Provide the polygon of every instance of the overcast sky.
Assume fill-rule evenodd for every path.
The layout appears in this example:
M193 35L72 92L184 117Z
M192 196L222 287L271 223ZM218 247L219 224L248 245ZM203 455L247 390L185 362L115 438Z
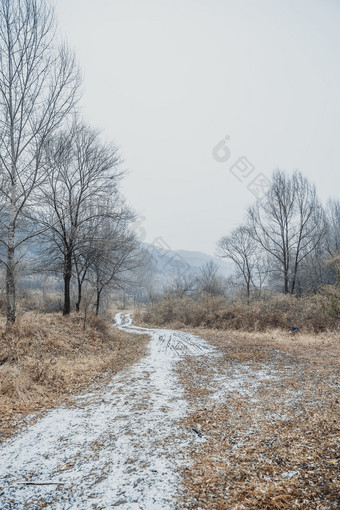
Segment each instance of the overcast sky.
M262 175L269 177L276 167L290 171L297 168L315 184L322 200L340 195L340 0L95 0L55 0L60 29L76 52L84 77L83 113L89 122L103 131L106 139L113 140L120 148L128 174L123 185L123 194L143 219L143 227L148 243L159 237L172 249L187 249L214 253L216 241L241 222L247 206L255 200L251 183ZM228 135L226 149L216 147Z

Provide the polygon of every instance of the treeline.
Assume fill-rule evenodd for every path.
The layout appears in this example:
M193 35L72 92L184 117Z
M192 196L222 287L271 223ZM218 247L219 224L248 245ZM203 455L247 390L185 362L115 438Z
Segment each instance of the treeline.
M159 326L169 325L180 328L185 326L254 331L278 328L317 332L338 330L340 315L340 201L331 199L324 208L317 196L315 187L298 170L291 174L278 170L273 173L270 187L266 195L247 210L244 223L218 241L217 248L219 256L233 262L235 273L227 279L220 275L216 264L210 263L200 268L199 274L182 273L175 276L151 302L140 315L140 319L149 324Z
M19 271L24 267L22 261L25 246L34 242L40 247L32 270L37 273L58 274L62 276L64 288L63 314L71 312L70 284L73 277L77 283L77 309L79 310L84 282L88 282L95 291L97 314L103 292L113 286L118 286L133 278L132 274L142 262L142 254L135 235L127 229L134 220L134 213L126 204L119 192L119 184L124 174L117 147L113 144L103 142L98 132L82 120L79 111L81 77L75 58L65 43L58 42L57 29L54 12L49 3L42 0L0 0L0 226L1 260L5 275L7 324L13 324L16 319L16 299Z
M253 295L258 296L264 290L300 296L317 292L321 285L334 285L339 277L340 243L340 200L330 200L324 208L317 196L315 186L297 170L292 175L280 170L276 170L272 176L270 188L262 200L257 202L248 209L244 223L237 227L229 234L221 238L218 244L218 252L221 257L232 261L236 269L235 284L242 288L248 299Z
M200 268L198 272L192 273L189 267L182 272L178 271L164 287L162 292L149 292L149 301L154 302L167 295L178 297L188 296L200 301L202 295L221 296L231 299L244 297L249 302L252 298L257 299L264 295L281 293L296 296L315 294L323 285L335 285L340 279L340 200L329 200L325 208L317 197L315 186L297 170L291 174L284 171L277 170L273 172L269 189L265 196L247 209L244 222L222 238L217 243L217 255L221 258L233 262L233 275L228 278L222 277L215 262L210 262Z

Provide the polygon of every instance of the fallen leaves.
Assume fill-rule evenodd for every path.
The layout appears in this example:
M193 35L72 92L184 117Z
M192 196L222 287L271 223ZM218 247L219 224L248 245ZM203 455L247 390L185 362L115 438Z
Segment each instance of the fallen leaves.
M186 491L185 508L212 510L279 510L310 509L326 510L339 508L339 442L340 434L339 411L339 357L339 343L333 336L333 343L329 342L325 353L316 346L306 351L304 339L292 345L283 337L265 335L243 334L220 333L215 336L213 331L195 331L211 341L222 353L221 359L193 359L182 365L181 380L193 412L184 422L203 433L203 440L196 441L190 452L192 464L183 471L184 485ZM227 390L219 394L219 398L210 398L205 388L213 388L218 392L217 382ZM245 375L239 386L231 384L241 373ZM267 380L260 380L264 371L272 376Z

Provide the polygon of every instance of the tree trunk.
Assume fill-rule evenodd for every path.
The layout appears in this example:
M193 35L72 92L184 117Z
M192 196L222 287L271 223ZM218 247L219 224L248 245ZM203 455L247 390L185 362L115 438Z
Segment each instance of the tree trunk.
M284 292L285 294L289 294L289 280L288 269L286 268L284 268Z
M78 298L76 304L76 310L78 313L80 309L80 305L82 297L82 283L80 279L78 279Z
M291 294L294 294L296 286L296 283L298 271L298 263L297 256L295 262L294 267L294 271L291 286Z
M101 290L99 290L97 289L96 306L96 314L94 315L98 316L99 315L100 305Z
M7 324L14 324L16 319L16 292L15 269L15 213L16 191L16 186L14 182L11 191L11 200L9 218L8 242L7 255L6 278L6 288L7 310Z
M14 324L16 319L16 308L15 275L14 252L14 247L9 245L8 250L7 258L6 279L6 286L7 308L7 324Z
M66 254L64 264L65 262L64 273L64 300L63 315L69 315L71 311L70 287L71 278L72 274L72 252L70 249Z
M296 277L295 274L291 285L291 292L289 293L294 294L295 290L296 282Z

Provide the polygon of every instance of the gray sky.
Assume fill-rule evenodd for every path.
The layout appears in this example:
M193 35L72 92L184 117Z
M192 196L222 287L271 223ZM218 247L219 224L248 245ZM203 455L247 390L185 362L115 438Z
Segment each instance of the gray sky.
M321 200L340 195L340 0L95 0L55 0L60 28L77 54L84 77L83 111L88 121L105 132L105 137L119 145L128 173L122 189L128 201L144 219L142 226L149 242L160 236L171 249L198 250L213 254L216 241L242 221L246 208L255 198L247 186L261 174L269 176L276 167L290 171L298 168L316 184ZM228 161L220 162L213 158L212 149L228 134ZM254 168L250 174L234 169L240 180L229 170L243 155Z

